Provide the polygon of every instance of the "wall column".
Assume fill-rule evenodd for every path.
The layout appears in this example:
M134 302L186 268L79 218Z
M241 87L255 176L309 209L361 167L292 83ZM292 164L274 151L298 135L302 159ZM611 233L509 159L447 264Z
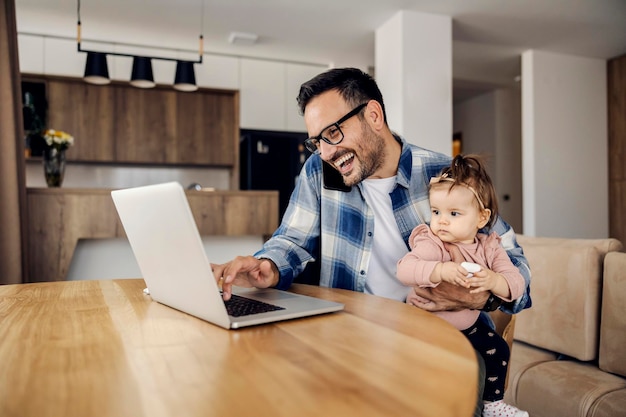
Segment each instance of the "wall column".
M404 137L408 141L425 148L451 155L452 149L452 17L408 11L400 11L376 30L375 45L375 77L384 97L389 127Z
M530 50L522 54L522 164L523 214L524 234L535 236L575 238L608 238L608 149L607 114L607 73L605 60L573 56Z

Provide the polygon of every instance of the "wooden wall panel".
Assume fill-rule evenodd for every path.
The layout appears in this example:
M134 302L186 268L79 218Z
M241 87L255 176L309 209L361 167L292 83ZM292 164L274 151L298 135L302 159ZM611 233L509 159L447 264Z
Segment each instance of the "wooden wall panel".
M617 239L626 245L626 55L608 61L608 99L609 161L609 236Z

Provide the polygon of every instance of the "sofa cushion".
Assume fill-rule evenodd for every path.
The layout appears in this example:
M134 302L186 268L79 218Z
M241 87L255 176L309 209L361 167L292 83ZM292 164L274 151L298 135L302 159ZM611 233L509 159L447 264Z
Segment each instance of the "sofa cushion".
M558 356L557 353L537 348L520 341L514 341L511 352L511 357L509 362L508 377L508 384L504 398L507 403L516 404L516 400L515 395L516 391L515 387L518 385L519 380L526 370L540 363L557 360Z
M607 393L601 397L592 405L589 416L593 417L611 417L624 416L626 408L626 389L619 390Z
M621 243L615 239L576 239L531 237L519 235L518 240L529 262L532 275L531 287L532 307L523 311L517 315L514 338L547 350L553 351L585 361L597 359L599 331L601 279L603 268L603 258L607 252L621 249Z
M515 388L516 406L527 411L533 417L553 417L557 416L578 417L590 417L595 416L593 411L603 400L605 396L615 391L626 389L626 379L604 372L592 364L566 360L539 363L529 368L521 376ZM609 409L614 405L602 404L603 408ZM617 416L622 414L611 414Z
M626 268L626 253L616 252L607 254L604 263L603 293L600 332L599 361L599 367L605 371L626 376Z

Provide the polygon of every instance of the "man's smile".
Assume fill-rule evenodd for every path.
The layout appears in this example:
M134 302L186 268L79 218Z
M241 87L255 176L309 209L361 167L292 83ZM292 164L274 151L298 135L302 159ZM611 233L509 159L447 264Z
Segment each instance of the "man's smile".
M352 162L354 161L355 155L353 152L348 152L334 161L333 164L340 173L344 174L350 171L352 167Z

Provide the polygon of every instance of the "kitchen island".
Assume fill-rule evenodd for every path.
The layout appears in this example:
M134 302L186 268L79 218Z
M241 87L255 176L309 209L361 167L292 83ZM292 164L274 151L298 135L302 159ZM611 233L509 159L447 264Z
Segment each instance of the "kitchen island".
M60 281L65 280L78 239L124 237L125 234L110 195L111 189L53 188L27 188L27 228L28 248L27 252L29 273L28 282L51 281ZM278 226L278 191L186 191L187 197L201 236L219 235L232 236L257 235L270 236Z

